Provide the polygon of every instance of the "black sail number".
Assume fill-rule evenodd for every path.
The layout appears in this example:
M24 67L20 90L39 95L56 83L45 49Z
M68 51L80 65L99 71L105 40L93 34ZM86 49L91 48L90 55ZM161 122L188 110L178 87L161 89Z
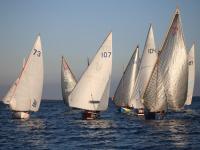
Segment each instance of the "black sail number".
M154 49L148 49L148 53L151 54L155 52L156 54L156 50Z
M41 51L40 51L36 49L34 49L33 55L35 55L39 57L41 56Z
M110 58L112 53L110 52L102 52L101 55L102 58Z

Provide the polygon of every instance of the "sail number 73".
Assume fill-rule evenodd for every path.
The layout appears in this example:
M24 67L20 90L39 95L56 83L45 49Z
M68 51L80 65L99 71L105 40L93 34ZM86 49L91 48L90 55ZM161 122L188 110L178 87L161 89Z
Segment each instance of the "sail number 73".
M36 49L34 49L33 55L35 55L39 57L41 56L41 51L40 51Z
M111 52L102 52L101 55L101 57L106 58L110 58L111 56Z

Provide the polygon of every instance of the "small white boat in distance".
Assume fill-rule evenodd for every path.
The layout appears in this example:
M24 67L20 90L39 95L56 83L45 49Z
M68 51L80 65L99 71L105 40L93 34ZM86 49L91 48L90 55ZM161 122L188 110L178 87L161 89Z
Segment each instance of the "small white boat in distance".
M71 92L74 88L77 82L77 81L68 64L65 58L62 55L61 71L61 82L62 94L63 100L66 105L68 105L68 97Z
M81 109L85 110L83 114L83 119L94 119L98 118L99 114L100 111L104 111L107 109L108 105L109 96L111 79L112 63L112 31L107 37L88 66L75 87L69 96L69 106L72 107Z
M41 99L43 87L43 55L41 42L40 35L38 35L32 50L28 58L24 64L21 72L19 76L15 82L13 84L3 99L4 104L8 104L12 112L13 118L18 119L27 119L30 117L30 113L31 111L35 112L39 110Z

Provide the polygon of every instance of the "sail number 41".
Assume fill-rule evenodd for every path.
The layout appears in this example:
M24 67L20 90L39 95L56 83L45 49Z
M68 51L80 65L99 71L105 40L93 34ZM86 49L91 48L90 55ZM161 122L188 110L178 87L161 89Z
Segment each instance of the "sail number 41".
M101 55L101 57L105 58L109 58L111 56L111 52L102 52Z

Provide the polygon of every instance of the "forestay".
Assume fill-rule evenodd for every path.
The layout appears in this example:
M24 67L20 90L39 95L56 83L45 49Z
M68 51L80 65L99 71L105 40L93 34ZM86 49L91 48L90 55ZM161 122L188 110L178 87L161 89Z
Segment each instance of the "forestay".
M119 84L114 95L114 100L113 98L114 103L118 106L128 106L128 103L131 97L133 90L133 89L135 85L136 79L138 73L140 60L139 59L139 48L137 45L137 47L132 55L131 59L130 59L128 64L119 83Z
M100 48L97 52L90 64L87 68L83 74L75 87L69 96L69 106L86 110L102 111L107 109L108 105L109 94L110 88L112 64L112 33L110 33Z

